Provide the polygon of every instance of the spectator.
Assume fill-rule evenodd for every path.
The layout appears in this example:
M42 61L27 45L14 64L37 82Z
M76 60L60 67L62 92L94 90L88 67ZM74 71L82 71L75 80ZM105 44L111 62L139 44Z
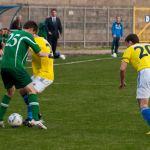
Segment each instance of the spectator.
M11 23L10 28L11 29L17 30L21 30L22 28L22 16L20 15L18 16L17 16L15 20Z
M112 38L113 36L112 46L111 51L112 49L112 55L113 57L117 57L119 45L120 40L122 40L123 34L123 26L121 22L121 17L120 16L116 16L116 20L117 21L113 22L112 27Z
M4 28L3 27L2 22L0 22L0 29Z
M57 42L59 38L59 35L63 34L62 33L62 27L61 22L59 17L57 17L57 11L56 9L52 9L51 11L51 15L50 17L46 19L45 23L47 32L47 39L50 44L51 44L53 53L55 55L56 50L57 46Z
M8 38L10 33L9 29L5 28L1 29L0 30L0 56L4 55L3 54L3 49L6 42Z

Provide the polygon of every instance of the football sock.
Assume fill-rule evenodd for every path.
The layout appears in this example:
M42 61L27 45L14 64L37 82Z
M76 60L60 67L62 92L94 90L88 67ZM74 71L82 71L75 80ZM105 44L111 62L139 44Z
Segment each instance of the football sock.
M39 119L39 115L38 117L39 111L39 106L38 99L36 94L29 94L28 96L29 104L30 109L31 107L32 112L32 116L34 120L38 121Z
M4 96L0 105L0 121L3 121L3 118L8 107L8 105L11 99L9 96L5 95Z
M150 124L150 108L148 107L143 107L142 109L141 107L141 112L143 116L143 117L147 122L149 126Z
M28 94L22 95L23 98L25 103L27 104L25 105L29 105L28 96Z
M27 108L27 118L30 120L32 120L32 110L30 105L29 107L29 104L28 95L26 94L22 96L24 100L25 104L26 102Z

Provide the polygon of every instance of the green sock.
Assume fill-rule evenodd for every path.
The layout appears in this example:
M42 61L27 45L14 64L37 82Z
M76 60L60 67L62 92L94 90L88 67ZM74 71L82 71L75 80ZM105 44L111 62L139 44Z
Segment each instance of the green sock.
M36 94L29 94L28 98L29 102L29 106L31 106L32 114L34 120L38 121L39 119L39 115L38 117L39 111L39 106L38 99Z
M11 99L9 96L5 95L4 96L0 105L0 121L3 121L3 118L8 107L8 105Z

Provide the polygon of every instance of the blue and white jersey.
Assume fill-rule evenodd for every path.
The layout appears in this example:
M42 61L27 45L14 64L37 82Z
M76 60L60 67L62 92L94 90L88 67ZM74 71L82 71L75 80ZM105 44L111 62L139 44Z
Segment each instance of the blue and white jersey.
M112 35L114 36L115 35L117 37L122 37L123 35L123 27L122 23L113 22L112 27Z

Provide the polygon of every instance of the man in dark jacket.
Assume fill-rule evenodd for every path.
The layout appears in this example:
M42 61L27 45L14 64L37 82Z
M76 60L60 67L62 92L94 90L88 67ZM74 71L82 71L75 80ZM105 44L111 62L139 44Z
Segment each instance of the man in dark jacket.
M22 28L22 16L20 15L18 16L17 16L15 20L11 23L10 28L10 29L17 30L21 30Z
M51 15L50 17L46 19L45 23L47 32L47 39L50 44L51 44L53 53L55 55L57 44L57 40L58 42L59 37L62 33L62 27L61 22L59 17L57 17L57 11L56 9L52 9L51 11Z

